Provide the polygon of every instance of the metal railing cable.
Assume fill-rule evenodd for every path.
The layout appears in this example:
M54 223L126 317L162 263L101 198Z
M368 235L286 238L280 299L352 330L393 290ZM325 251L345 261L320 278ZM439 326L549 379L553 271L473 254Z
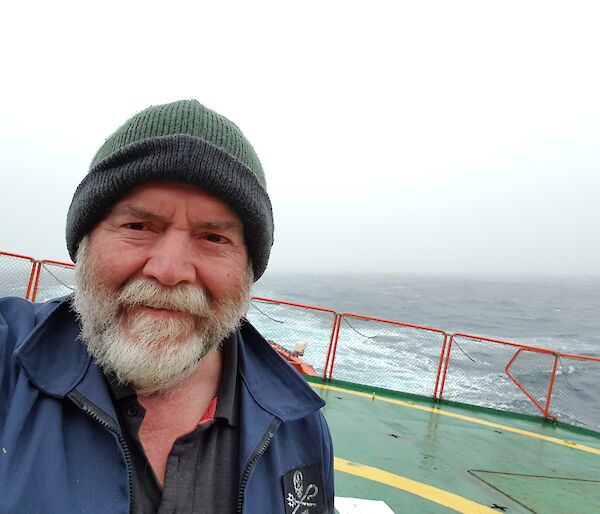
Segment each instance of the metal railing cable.
M257 306L255 301L251 301L250 304L253 307L264 316L273 321L279 323L285 323L285 321L277 319L274 318L262 310Z
M380 334L376 334L372 336L368 336L368 335L362 333L351 324L348 320L346 316L342 316L342 319L350 328L352 330L359 335L367 339L374 339Z
M75 291L75 288L61 280L61 279L57 277L57 275L52 272L46 264L47 263L42 262L42 268L59 283L66 288L72 291Z

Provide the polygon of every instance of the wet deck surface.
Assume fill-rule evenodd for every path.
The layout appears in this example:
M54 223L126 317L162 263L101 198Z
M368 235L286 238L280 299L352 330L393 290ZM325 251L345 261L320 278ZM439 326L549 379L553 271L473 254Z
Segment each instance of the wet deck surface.
M478 513L564 513L572 514L600 512L600 435L552 426L534 418L511 417L489 410L451 405L437 406L425 399L419 400L395 394L374 396L333 382L329 385L313 383L313 387L327 402L324 412L333 434L336 459L336 496L383 500L396 513L447 513L451 512Z

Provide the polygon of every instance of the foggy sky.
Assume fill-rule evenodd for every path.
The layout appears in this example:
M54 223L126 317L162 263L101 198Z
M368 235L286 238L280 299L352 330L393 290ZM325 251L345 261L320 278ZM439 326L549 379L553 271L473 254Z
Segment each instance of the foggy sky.
M3 49L0 130L0 249L41 258L68 260L64 239L65 216L73 193L102 141L132 114L150 105L192 97L236 122L253 144L264 166L275 215L275 241L269 271L451 273L600 274L600 201L600 69L597 64L599 7L594 3L568 2L563 9L547 2L369 2L308 2L290 5L279 2L224 2L118 3L104 2L91 7L72 2L40 3L35 9L15 2L1 8Z

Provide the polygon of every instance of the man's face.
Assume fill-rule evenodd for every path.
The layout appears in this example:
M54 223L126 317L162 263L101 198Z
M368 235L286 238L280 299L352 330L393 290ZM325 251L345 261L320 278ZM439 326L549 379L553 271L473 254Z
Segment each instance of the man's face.
M77 258L77 290L73 304L82 321L82 336L90 352L104 369L114 373L120 382L132 384L139 393L150 393L162 390L181 382L193 372L198 361L215 348L235 327L247 310L252 279L242 224L237 215L221 200L194 187L174 184L158 183L140 187L116 204L107 217L95 227L80 247Z

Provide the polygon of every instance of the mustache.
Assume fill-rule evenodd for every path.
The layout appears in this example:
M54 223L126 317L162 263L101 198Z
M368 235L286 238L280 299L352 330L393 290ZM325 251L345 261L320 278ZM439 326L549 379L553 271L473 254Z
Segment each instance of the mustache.
M206 316L211 313L212 296L204 289L188 285L181 285L170 287L164 286L157 282L150 279L136 279L125 284L118 294L118 302L121 306L128 307L142 306L188 313L195 316Z

